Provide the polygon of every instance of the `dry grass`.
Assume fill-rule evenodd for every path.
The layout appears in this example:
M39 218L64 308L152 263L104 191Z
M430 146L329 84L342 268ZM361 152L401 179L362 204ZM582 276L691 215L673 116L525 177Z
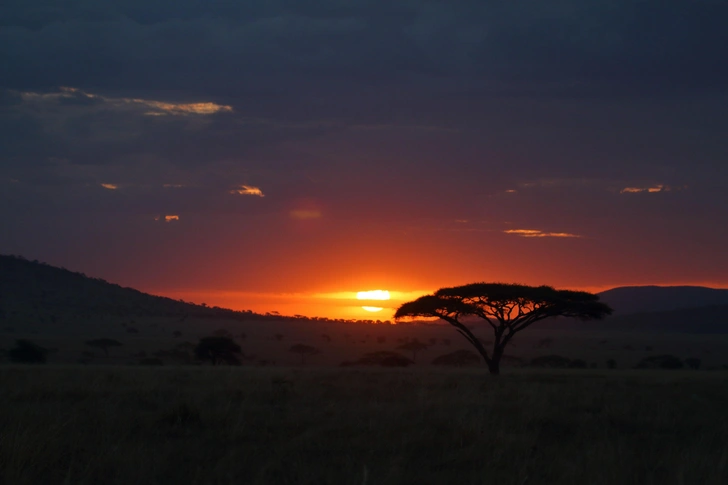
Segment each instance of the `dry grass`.
M494 379L477 370L454 371L338 369L74 367L26 367L0 366L0 483L15 484L427 484L702 484L728 484L728 418L728 374L723 372L641 372L633 371L513 372Z

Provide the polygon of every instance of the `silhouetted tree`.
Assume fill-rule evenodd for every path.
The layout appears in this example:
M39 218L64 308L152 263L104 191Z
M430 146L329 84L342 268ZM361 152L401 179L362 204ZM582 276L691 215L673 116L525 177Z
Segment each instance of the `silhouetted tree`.
M686 358L685 360L685 364L691 369L697 370L700 368L701 364L701 359L697 358Z
M431 295L427 295L401 305L395 313L395 319L423 317L438 317L454 326L459 333L475 347L488 366L490 373L496 375L500 373L500 361L506 347L515 334L543 319L559 316L577 318L584 320L601 318L612 313L612 309L607 305L598 301L598 296L587 292L560 290L547 286L534 287L515 284L487 283L476 283L457 287L443 288ZM478 316L492 328L495 339L489 352L467 326L462 321L463 317Z
M606 362L607 368L610 369L615 369L617 364L616 365L616 360L612 359L608 359Z
M89 340L84 343L89 346L98 348L102 350L107 358L109 355L109 348L115 347L122 346L122 344L116 340L108 338L101 338L99 339Z
M435 358L432 362L433 365L452 366L460 367L476 365L480 363L481 359L479 355L472 351L463 349L464 350L458 350Z
M413 358L412 360L416 362L416 357L417 353L428 348L428 345L423 343L416 339L405 343L397 347L398 350L404 350L412 352Z
M196 358L203 361L209 361L213 366L219 364L229 364L234 365L239 364L238 356L241 355L241 347L228 337L212 336L201 338L194 350Z
M45 363L46 361L47 350L40 346L28 340L21 339L16 341L16 346L7 352L9 358L11 362L20 363Z
M312 346L307 345L303 344L297 344L289 347L289 352L299 354L301 358L301 364L305 364L306 358L312 356L319 354L320 350Z

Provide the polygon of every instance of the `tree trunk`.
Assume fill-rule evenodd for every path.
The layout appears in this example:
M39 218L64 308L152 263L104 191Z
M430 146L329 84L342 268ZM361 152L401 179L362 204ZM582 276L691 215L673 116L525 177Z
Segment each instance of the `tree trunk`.
M489 363L488 364L491 375L500 375L500 361L503 354L503 348L498 346L494 348L493 354Z

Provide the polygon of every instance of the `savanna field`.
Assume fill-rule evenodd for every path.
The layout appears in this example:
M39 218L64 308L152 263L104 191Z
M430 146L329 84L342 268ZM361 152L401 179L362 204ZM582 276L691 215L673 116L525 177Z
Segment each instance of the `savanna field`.
M0 366L0 483L14 484L446 484L728 484L728 418L728 373L724 371L604 370L554 370L512 369L495 378L482 369L439 369L419 367L405 369L256 367L26 366Z

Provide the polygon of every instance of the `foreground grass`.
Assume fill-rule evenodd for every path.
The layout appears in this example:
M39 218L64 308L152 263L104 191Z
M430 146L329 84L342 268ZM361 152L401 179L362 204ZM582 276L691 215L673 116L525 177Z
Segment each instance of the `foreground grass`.
M15 484L442 484L728 484L728 374L675 372L525 372L492 378L478 371L437 372L346 369L157 368L27 367L0 367L0 483Z

